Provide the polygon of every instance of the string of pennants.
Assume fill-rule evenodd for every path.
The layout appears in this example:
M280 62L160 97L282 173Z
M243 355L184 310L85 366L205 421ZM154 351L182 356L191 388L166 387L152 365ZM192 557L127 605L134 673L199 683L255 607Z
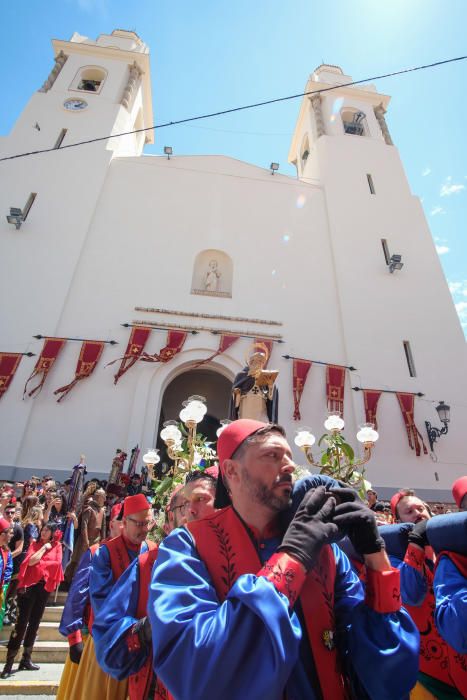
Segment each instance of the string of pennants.
M89 340L85 339L46 337L39 335L34 337L45 340L33 370L25 383L23 398L36 396L40 393L51 370L66 342L79 340L82 342L74 376L69 383L55 390L53 394L59 396L56 402L61 402L79 382L91 376L100 360L106 344L117 345L116 341ZM130 335L125 352L122 356L108 363L106 367L121 362L114 376L114 385L138 362L153 363L166 363L172 360L183 348L189 332L197 334L197 330L166 329L149 326L123 324L131 328ZM326 369L326 395L328 411L338 411L343 417L344 407L345 372L356 370L353 366L340 365L283 355L284 359L292 359L292 388L294 404L293 420L300 420L300 401L312 364L324 365ZM377 406L382 393L396 393L406 429L409 445L419 457L422 452L427 455L427 449L420 432L415 424L414 413L415 396L423 396L423 394L372 389L353 388L357 391L363 391L365 421L377 425ZM0 352L0 399L7 392L23 356L34 356L34 353L10 353ZM274 342L283 342L282 340L224 332L210 331L220 336L218 349L211 355L194 366L199 367L225 352L243 336L265 344L270 357ZM152 355L144 350L152 330L167 330L166 344L157 352ZM39 379L38 383L28 391L29 385L35 379Z

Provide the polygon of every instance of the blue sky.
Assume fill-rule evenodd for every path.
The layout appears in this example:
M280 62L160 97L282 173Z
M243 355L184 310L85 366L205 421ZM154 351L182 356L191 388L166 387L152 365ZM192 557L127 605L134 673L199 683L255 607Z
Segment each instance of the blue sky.
M297 0L109 0L5 0L0 5L0 24L11 29L2 36L3 47L0 68L3 98L0 116L0 134L7 134L32 93L41 86L52 65L51 38L69 39L74 31L94 39L101 33L109 33L115 28L134 29L151 48L154 119L158 123L303 91L308 76L322 61L339 65L355 80L466 54L467 1L463 0ZM467 140L465 127L467 60L425 71L377 81L377 90L392 95L387 119L394 142L400 151L413 193L420 196L461 321L467 335ZM159 153L167 143L179 154L207 153L224 154L266 167L273 159L281 164L281 172L295 174L287 162L288 149L299 106L297 100L156 132L156 144L147 151Z

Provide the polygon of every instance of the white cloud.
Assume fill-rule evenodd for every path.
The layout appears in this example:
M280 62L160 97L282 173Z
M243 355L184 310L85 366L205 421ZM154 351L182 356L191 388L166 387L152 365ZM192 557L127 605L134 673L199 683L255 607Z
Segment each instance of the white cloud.
M467 279L459 282L448 282L449 289L452 295L456 297L460 296L467 297Z
M427 167L422 171L421 175L424 177L430 174L431 172L431 168Z
M450 251L450 248L446 246L442 246L436 245L436 250L439 256L447 253Z
M452 176L447 176L445 183L441 186L440 195L441 197L448 196L459 192L465 189L465 184L458 184L452 183Z
M433 216L443 213L444 215L445 211L442 207L438 206L436 206L431 210L430 215Z

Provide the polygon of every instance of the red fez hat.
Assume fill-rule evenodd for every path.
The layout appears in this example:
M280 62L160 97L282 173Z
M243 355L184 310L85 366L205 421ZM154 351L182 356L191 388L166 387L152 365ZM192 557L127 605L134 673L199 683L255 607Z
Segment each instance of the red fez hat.
M390 501L391 510L394 517L398 517L397 516L396 512L397 506L400 500L408 495L406 491L400 491L395 494L392 497Z
M110 519L111 521L118 518L121 512L123 503L118 503L112 507L111 510Z
M151 505L146 498L144 494L138 494L133 496L129 496L124 499L123 506L123 516L125 517L151 508Z
M4 518L0 518L0 533L4 533L2 532L9 529L13 526L12 525L8 520Z
M226 487L222 481L224 461L231 458L236 451L247 438L254 434L259 430L267 426L267 424L262 422L249 419L239 419L229 424L222 431L218 439L217 446L217 452L219 460L219 468L220 474L217 483L215 501L215 508L221 508L230 504L230 498Z
M452 487L452 492L453 496L458 508L460 508L462 499L467 493L467 476L463 476L455 481Z

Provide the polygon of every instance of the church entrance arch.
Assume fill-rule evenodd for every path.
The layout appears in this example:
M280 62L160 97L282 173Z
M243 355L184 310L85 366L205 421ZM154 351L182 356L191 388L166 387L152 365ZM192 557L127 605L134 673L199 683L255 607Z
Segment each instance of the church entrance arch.
M176 376L166 387L162 398L159 422L157 429L157 446L161 451L161 464L168 461L164 443L159 436L165 420L179 420L179 414L182 408L182 403L190 396L197 394L205 397L208 410L203 420L198 426L198 432L214 443L217 439L216 432L220 425L221 420L228 417L228 413L232 384L227 377L212 369L187 369L186 371Z

